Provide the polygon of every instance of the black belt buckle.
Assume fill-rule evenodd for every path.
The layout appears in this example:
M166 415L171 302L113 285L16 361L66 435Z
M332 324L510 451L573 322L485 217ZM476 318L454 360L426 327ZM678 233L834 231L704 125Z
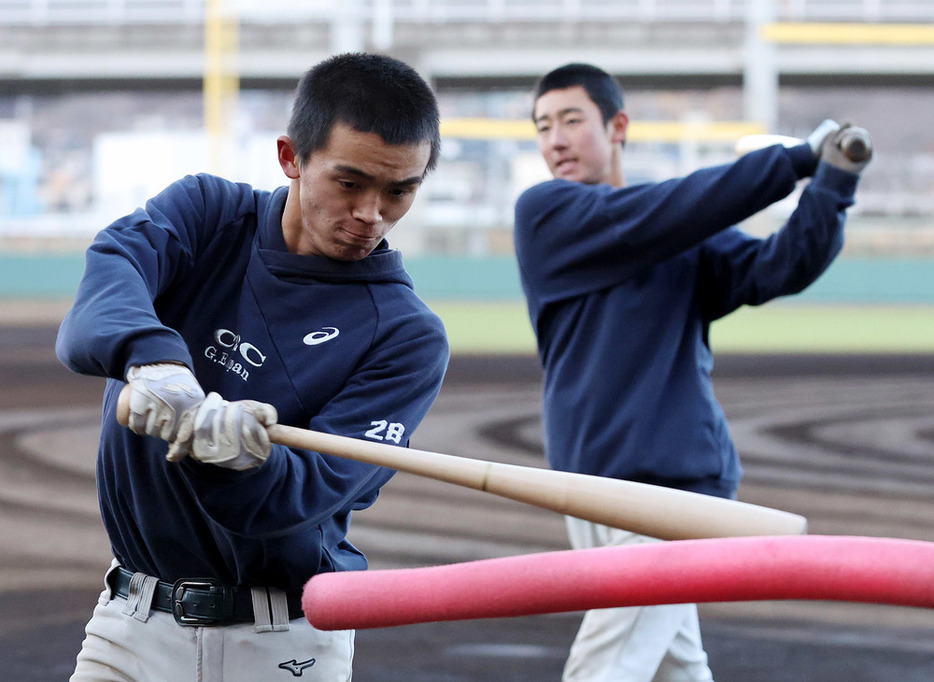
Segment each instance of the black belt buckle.
M172 591L172 612L177 623L184 626L211 626L230 619L233 611L233 601L231 591L223 583L211 578L201 578L197 579L182 579L175 582Z

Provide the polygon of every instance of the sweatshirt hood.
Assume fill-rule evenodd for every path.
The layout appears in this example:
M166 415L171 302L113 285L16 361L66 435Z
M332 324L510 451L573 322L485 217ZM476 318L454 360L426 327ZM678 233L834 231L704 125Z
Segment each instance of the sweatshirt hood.
M413 282L404 268L401 252L390 248L388 241L384 238L366 258L356 261L340 261L323 256L294 254L288 251L282 232L281 222L289 187L283 186L259 198L258 213L259 226L257 232L256 247L259 255L272 275L291 281L312 281L338 283L379 283L394 282L414 288Z

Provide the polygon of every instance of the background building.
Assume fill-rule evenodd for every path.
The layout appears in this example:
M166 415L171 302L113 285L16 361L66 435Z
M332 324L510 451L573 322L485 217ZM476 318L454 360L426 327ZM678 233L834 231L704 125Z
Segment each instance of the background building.
M285 129L293 88L304 70L330 53L374 49L411 62L438 89L444 121L443 159L392 242L413 258L452 257L504 260L503 296L518 293L510 273L512 204L519 191L546 176L532 137L530 88L538 75L567 61L591 61L620 76L633 125L625 163L631 181L660 179L733 158L733 144L742 133L764 131L803 136L827 116L868 127L877 145L877 158L865 173L850 223L846 257L922 261L934 253L934 4L924 0L348 0L338 3L309 0L8 0L0 4L0 239L7 249L81 249L95 232L187 172L210 171L268 188L284 182L275 157L275 137ZM751 220L746 228L765 232L775 227L794 202L788 201Z

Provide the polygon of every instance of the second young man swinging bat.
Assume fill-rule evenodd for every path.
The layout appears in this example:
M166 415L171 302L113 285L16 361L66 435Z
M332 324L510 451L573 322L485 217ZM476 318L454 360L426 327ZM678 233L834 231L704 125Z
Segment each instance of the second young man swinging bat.
M805 289L827 268L842 248L845 210L852 202L863 163L853 163L840 151L837 125L822 126L792 149L778 145L750 153L732 164L700 170L684 178L628 186L622 161L628 126L619 83L597 67L574 63L548 73L537 83L532 117L542 155L554 179L531 188L521 195L515 208L515 244L522 284L544 371L543 417L546 452L551 468L647 483L729 498L736 494L742 472L723 412L715 398L711 378L713 355L708 342L710 323L745 305L755 305ZM699 681L712 679L701 642L696 607L690 604L587 612L564 669L567 682L678 680ZM809 176L796 210L781 230L762 240L735 228L735 224L787 196ZM570 540L575 548L650 542L654 539L567 517Z

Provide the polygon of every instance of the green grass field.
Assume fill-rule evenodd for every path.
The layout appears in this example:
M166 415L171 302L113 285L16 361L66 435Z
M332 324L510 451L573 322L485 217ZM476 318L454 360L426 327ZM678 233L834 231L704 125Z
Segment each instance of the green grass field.
M774 303L758 308L744 308L713 325L711 332L712 347L718 352L751 353L934 353L934 305L837 305ZM524 304L520 302L477 302L429 301L430 305L444 320L449 336L453 353L535 353L535 343Z
M711 332L714 351L722 353L934 353L934 260L923 258L853 258L839 259L821 279L800 295L755 308L744 308L714 325ZM418 285L416 289L444 319L454 353L534 354L535 342L525 309L515 259L510 256L480 258L431 256L409 260L408 267ZM84 268L84 253L42 253L0 253L0 301L19 302L18 309L38 299L64 300L73 295ZM11 312L0 310L0 319Z

